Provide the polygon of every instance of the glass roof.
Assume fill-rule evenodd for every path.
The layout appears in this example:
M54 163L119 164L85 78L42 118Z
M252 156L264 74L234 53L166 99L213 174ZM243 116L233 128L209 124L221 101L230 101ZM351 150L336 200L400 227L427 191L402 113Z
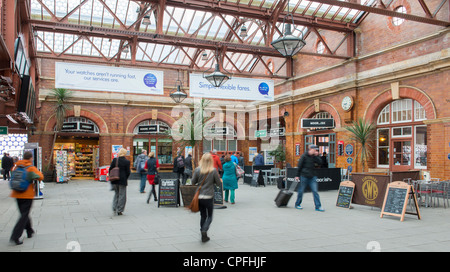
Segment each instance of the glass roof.
M108 28L132 30L149 33L156 33L156 18L157 6L149 1L143 2L124 0L31 0L31 20L53 21L79 25L85 25ZM246 18L236 16L214 13L207 11L189 9L189 4L182 8L167 5L164 11L162 32L167 35L189 37L200 39L264 46L266 44L264 30L266 26L266 22L262 20ZM94 37L81 37L77 35L52 32L37 31L36 43L38 52L51 52L57 55L64 54L92 56L110 59L118 55L122 46L126 46L126 42L115 39ZM310 1L292 0L284 11L310 18L314 17L326 20L344 23L357 23L364 12ZM184 65L191 65L193 56L198 52L197 48L181 48L177 46L138 42L135 60L140 61ZM256 57L248 54L226 52L227 56L223 59L225 69L242 71L250 69ZM271 11L276 7L280 0L222 0L222 2ZM210 67L214 59L214 52L206 51L209 59L205 61L199 56L195 62L195 67ZM308 32L308 28L301 25L296 25L292 34L298 36L304 35ZM278 39L283 30L283 24L279 21L272 40ZM121 54L120 59L131 59L130 50L124 49ZM247 29L247 37L238 36L243 23ZM364 5L373 5L377 0L363 0ZM150 21L144 24L144 16Z

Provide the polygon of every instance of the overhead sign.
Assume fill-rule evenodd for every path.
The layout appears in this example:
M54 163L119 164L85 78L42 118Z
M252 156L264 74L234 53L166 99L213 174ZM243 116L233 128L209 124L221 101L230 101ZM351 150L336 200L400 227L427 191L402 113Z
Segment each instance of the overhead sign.
M255 138L260 138L267 137L267 130L256 130L255 133Z
M144 69L137 69L121 67L117 67L93 65L89 65L76 63L55 62L55 87L60 88L116 92L150 94L163 95L164 91L163 87L164 81L163 72Z
M7 135L8 133L8 127L6 126L0 126L0 135Z
M302 121L302 128L334 128L335 124L334 123L334 119L332 118L317 119L315 118L304 118L300 121Z
M220 87L215 87L204 78L202 74L190 74L190 88L189 95L192 97L215 98L226 99L247 100L262 101L274 101L274 81L272 80L248 78L244 78L234 77L226 82Z
M167 126L158 124L153 124L155 125L142 125L138 127L138 132L139 134L158 133L163 133L167 131L168 131L169 128Z
M270 137L283 136L285 136L285 128L283 127L279 127L281 128L276 128L270 129L270 134L269 132Z

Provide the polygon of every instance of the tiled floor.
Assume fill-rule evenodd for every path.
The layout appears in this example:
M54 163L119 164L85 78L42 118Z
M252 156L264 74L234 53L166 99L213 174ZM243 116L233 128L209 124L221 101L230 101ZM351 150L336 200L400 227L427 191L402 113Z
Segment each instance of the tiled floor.
M336 191L321 192L320 196L325 209L324 213L314 211L312 196L310 193L305 194L303 206L304 210L297 210L292 207L295 199L291 199L289 208L277 208L273 201L278 191L274 186L258 188L241 185L236 194L236 204L227 208L214 211L214 219L209 233L211 241L203 245L199 240L199 214L192 214L182 208L158 208L155 202L145 203L147 196L138 192L138 180L129 180L127 205L123 216L113 216L111 209L112 194L109 183L79 180L64 184L47 183L44 191L45 198L34 202L32 210L32 220L37 234L31 239L24 238L24 245L17 246L9 244L9 237L18 215L15 200L8 197L9 193L8 183L0 179L0 251L68 251L73 249L83 251L293 251L369 251L368 244L371 240L375 246L379 245L380 251L450 251L450 209L438 208L421 208L422 220L408 214L404 222L390 216L380 219L379 210L357 205L350 210L335 207Z

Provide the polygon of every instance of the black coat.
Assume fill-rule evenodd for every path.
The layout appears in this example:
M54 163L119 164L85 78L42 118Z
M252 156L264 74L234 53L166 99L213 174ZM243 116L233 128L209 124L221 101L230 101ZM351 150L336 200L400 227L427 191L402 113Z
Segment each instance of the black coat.
M128 160L124 157L119 157L118 166L120 170L119 172L120 174L120 180L116 181L111 181L111 184L115 184L127 186L128 184L127 180L131 173L130 168L130 161ZM117 158L114 158L110 166L109 171L111 171L115 166L116 168L116 162Z
M193 170L192 160L192 156L190 155L188 155L185 159L185 169L188 169Z
M176 173L184 173L184 171L185 167L183 167L179 168L177 164L177 159L180 157L181 157L183 161L185 160L184 156L180 155L181 156L178 156L174 159L173 168L173 172Z
M305 152L301 157L298 162L297 168L298 168L297 172L296 177L304 176L305 177L310 178L316 175L316 170L315 172L316 164L320 167L322 163L322 160L317 156L312 156L307 153L309 152Z
M13 166L14 165L13 160L12 158L5 156L3 156L2 159L1 167L6 170L9 171Z

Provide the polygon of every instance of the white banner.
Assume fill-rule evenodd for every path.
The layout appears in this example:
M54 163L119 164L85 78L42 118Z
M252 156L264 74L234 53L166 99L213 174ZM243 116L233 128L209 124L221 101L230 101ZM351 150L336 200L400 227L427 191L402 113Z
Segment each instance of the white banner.
M55 62L55 88L62 88L83 90L106 91L131 93L150 94L163 95L164 91L163 71L157 71L119 67L92 65L76 63Z
M204 78L202 74L190 74L190 96L193 97L214 98L225 99L251 100L274 101L274 84L273 80L245 78L238 78L234 77L226 82L220 87L215 87Z

